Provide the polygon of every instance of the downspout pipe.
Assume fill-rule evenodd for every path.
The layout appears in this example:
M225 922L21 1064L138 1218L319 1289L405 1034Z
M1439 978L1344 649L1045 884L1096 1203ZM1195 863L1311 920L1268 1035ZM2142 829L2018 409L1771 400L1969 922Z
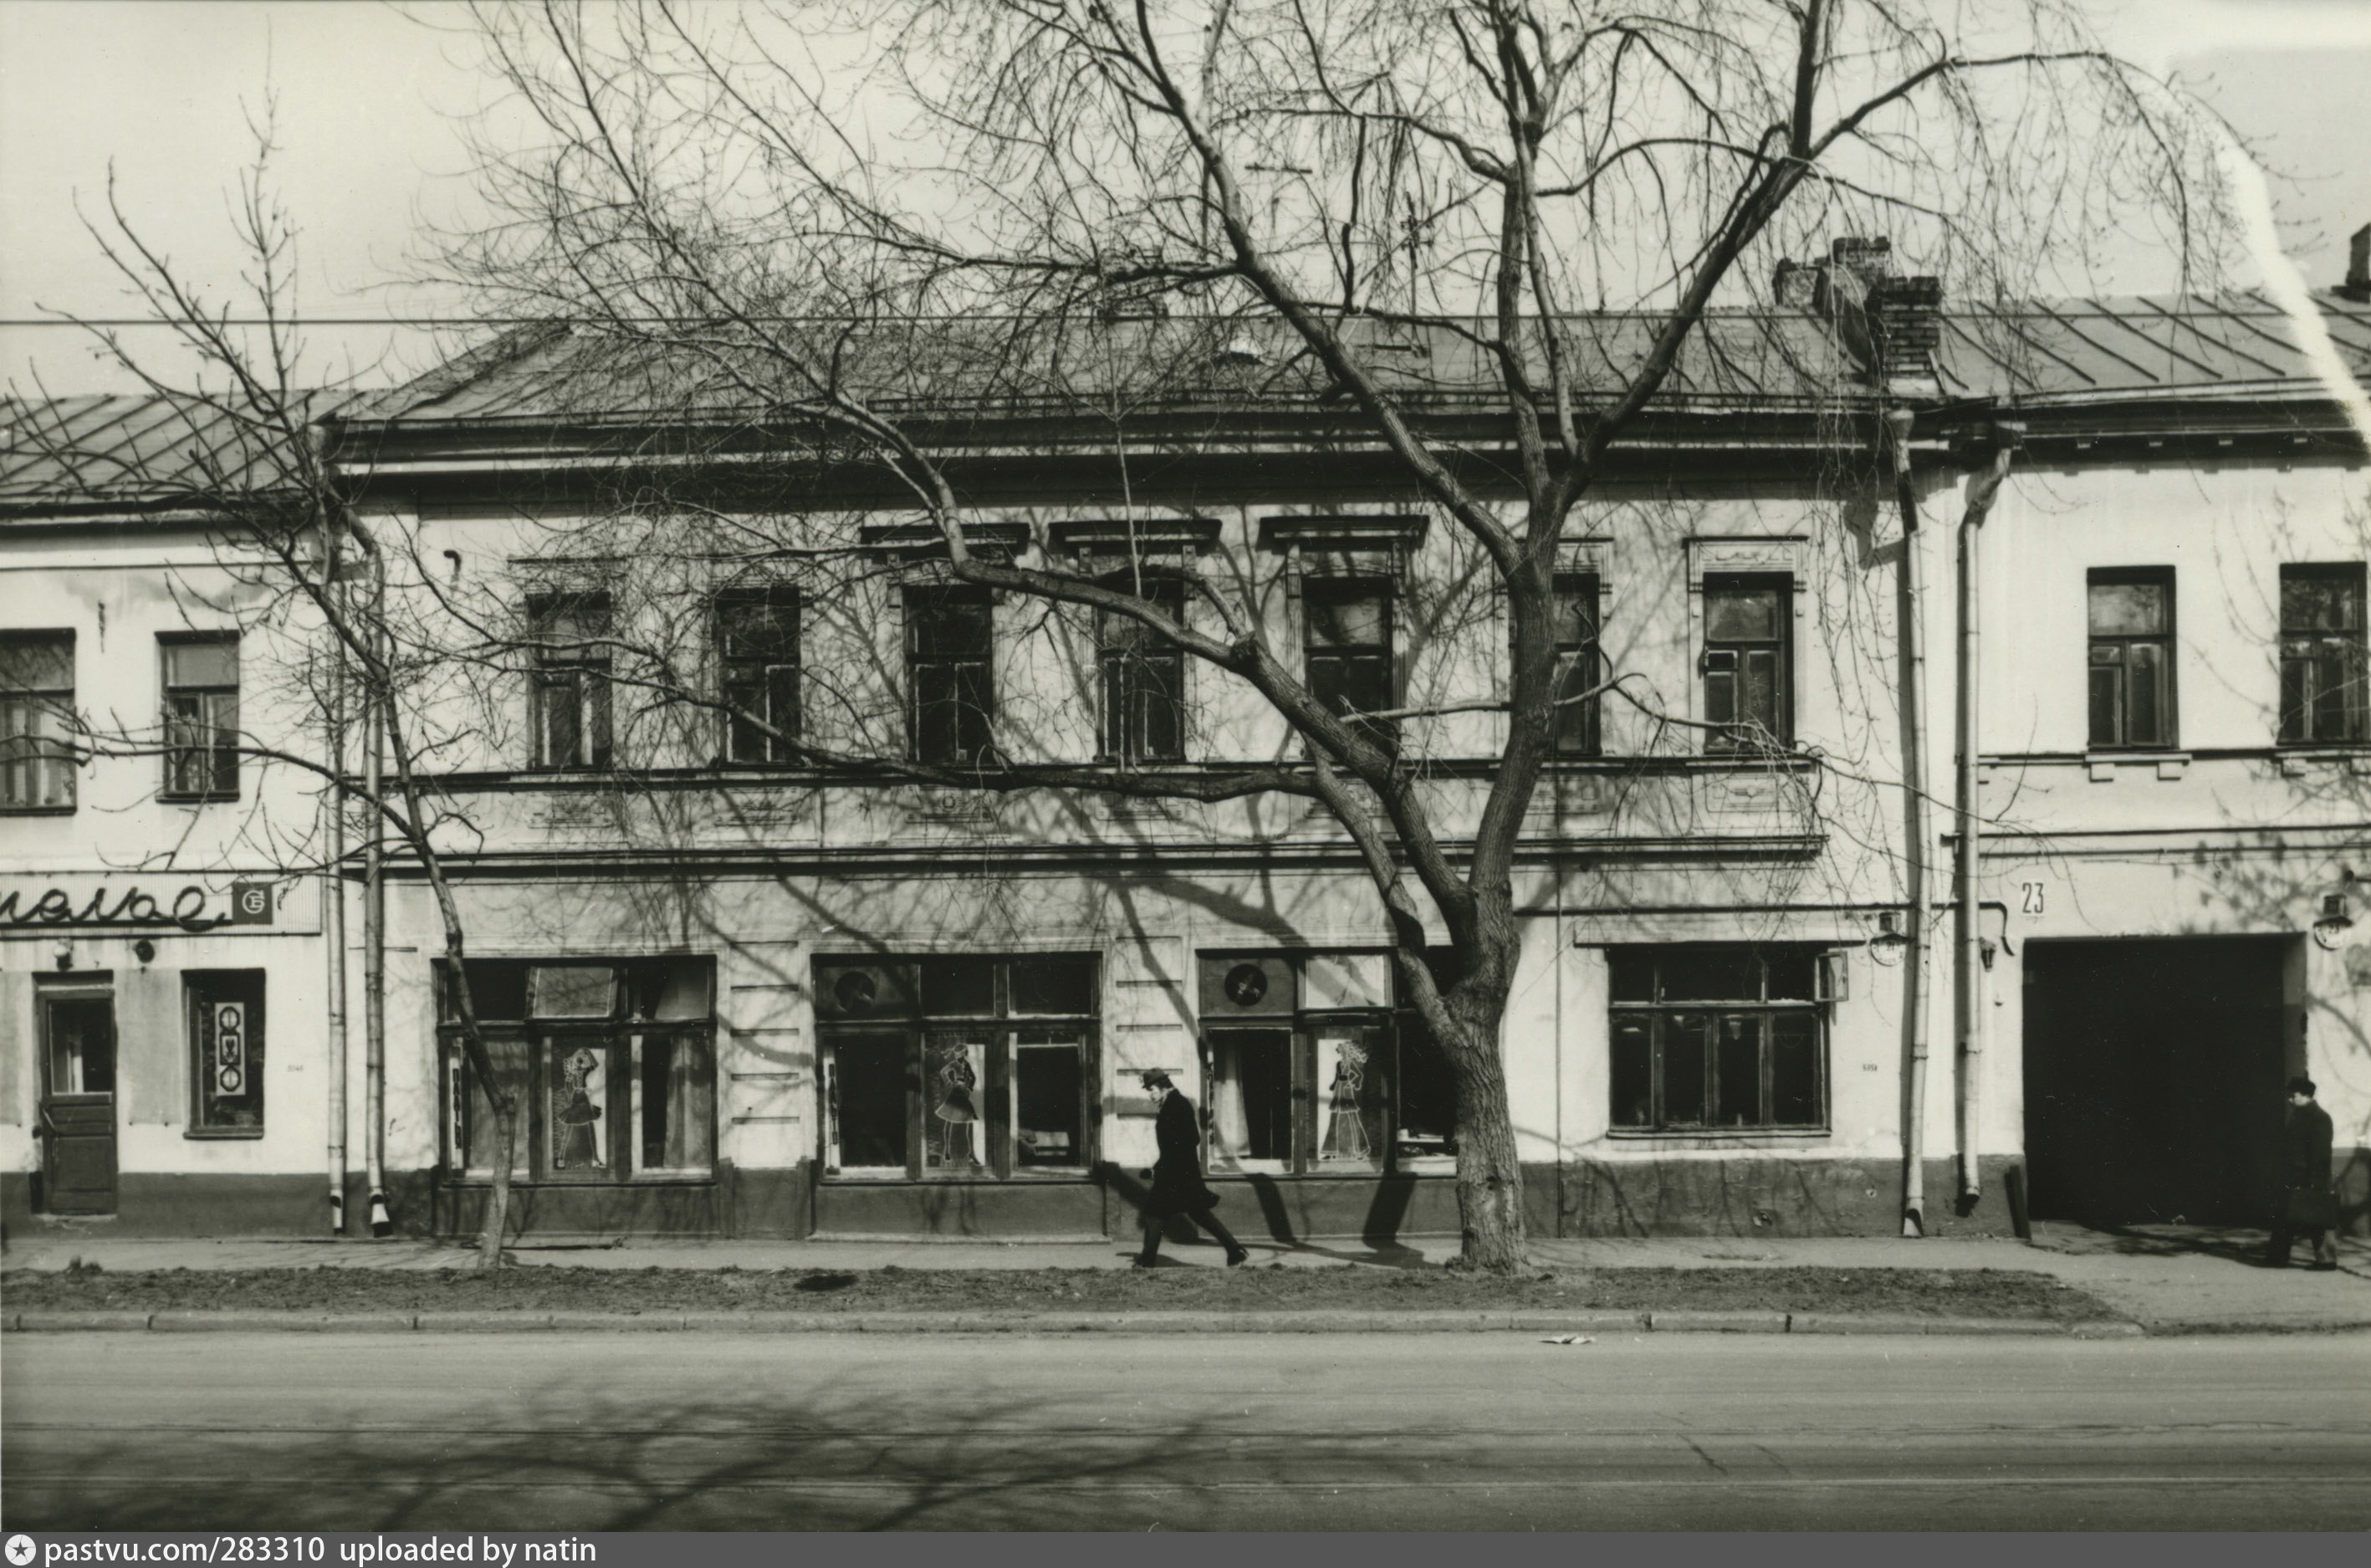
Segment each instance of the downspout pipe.
M384 629L386 590L384 557L373 552L372 612L362 632L373 651L376 668L368 695L364 755L366 794L374 812L373 829L364 841L365 1126L367 1178L371 1235L385 1239L394 1232L384 1177L386 1043L386 922L383 831L379 819L384 794L384 747L387 721L388 649Z
M1905 841L1908 848L1905 978L1905 1009L1910 1035L1903 1111L1902 1236L1911 1239L1926 1235L1924 1176L1926 1083L1928 1074L1930 992L1928 938L1931 878L1926 767L1926 674L1919 515L1909 447L1915 414L1897 406L1883 416L1903 532L1899 606L1905 668L1903 693Z
M345 1191L348 1159L348 1008L344 873L347 852L345 789L347 655L342 640L333 634L324 747L331 778L324 796L324 871L321 893L324 943L326 950L327 1159L330 1235L341 1236L345 1229ZM340 591L342 537L334 523L327 529L323 555L324 592L334 597Z
M1970 475L1958 537L1959 616L1957 786L1955 793L1957 1064L1958 1213L1963 1217L1974 1211L1982 1196L1980 1157L1983 1062L1987 1018L1986 974L1981 932L1979 847L1981 670L1981 530L2022 438L2023 425L2000 421L1994 425L1995 447L1988 466Z

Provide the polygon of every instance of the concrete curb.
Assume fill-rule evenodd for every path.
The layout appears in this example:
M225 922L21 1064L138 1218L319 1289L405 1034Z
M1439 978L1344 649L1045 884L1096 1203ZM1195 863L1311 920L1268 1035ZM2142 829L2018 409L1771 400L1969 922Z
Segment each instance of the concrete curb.
M19 1333L118 1332L389 1332L458 1333L724 1332L747 1333L978 1334L1137 1334L1517 1332L1544 1334L1692 1333L1937 1336L2033 1335L2090 1338L2224 1332L2224 1325L2144 1326L2124 1320L2066 1323L2039 1319L1926 1318L1898 1314L1802 1314L1727 1311L1253 1311L1225 1314L1154 1311L1004 1314L982 1312L667 1311L639 1313L519 1310L428 1310L416 1313L170 1309L155 1311L20 1311L0 1316L0 1329Z

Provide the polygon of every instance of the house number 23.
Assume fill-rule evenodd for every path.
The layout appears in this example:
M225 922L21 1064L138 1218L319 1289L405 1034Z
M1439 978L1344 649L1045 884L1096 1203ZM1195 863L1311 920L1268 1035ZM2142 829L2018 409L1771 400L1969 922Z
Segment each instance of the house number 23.
M2040 915L2045 912L2046 892L2046 882L2032 881L2021 882L2021 912L2026 915Z

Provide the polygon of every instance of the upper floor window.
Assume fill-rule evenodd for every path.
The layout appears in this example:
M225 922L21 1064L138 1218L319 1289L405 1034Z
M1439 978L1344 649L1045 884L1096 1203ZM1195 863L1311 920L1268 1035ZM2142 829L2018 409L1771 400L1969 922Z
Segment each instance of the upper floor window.
M2176 744L2175 698L2173 678L2174 579L2169 568L2090 571L2088 591L2089 745L2096 748L2163 748Z
M1181 761L1184 755L1184 656L1181 650L1134 617L1109 610L1097 610L1097 640L1103 698L1103 746L1105 755L1124 763ZM1185 584L1174 580L1149 579L1140 584L1140 596L1173 619L1183 624Z
M992 599L988 590L968 585L908 586L905 592L905 618L911 745L917 761L942 766L965 766L985 761L992 746Z
M1390 584L1373 578L1308 582L1303 594L1305 675L1312 694L1321 704L1337 714L1372 714L1392 709L1393 604ZM1364 726L1387 745L1396 737L1396 726L1389 721L1371 721Z
M2281 570L2281 741L2284 743L2353 744L2371 739L2366 728L2365 674L2365 566L2354 564L2284 566Z
M75 635L68 630L0 634L0 811L72 811L75 803L75 755L70 738L75 711Z
M1598 625L1599 582L1595 574L1559 574L1554 582L1557 671L1555 691L1556 706L1552 730L1555 753L1563 755L1596 755L1601 750L1600 703L1592 689L1601 681Z
M716 603L722 698L727 708L726 757L734 762L782 763L796 760L793 744L800 728L799 605L794 592L785 589L721 596Z
M1792 578L1766 575L1707 575L1704 585L1705 646L1702 655L1705 720L1719 728L1707 732L1706 751L1731 752L1791 742L1792 674L1791 664Z
M1810 947L1732 944L1613 950L1608 954L1612 999L1610 1058L1612 1120L1615 1128L1640 1131L1820 1127L1826 1124L1826 1051L1815 977L1820 954Z
M164 793L168 798L186 800L235 799L238 792L239 753L238 746L239 648L236 634L160 638L164 696L165 766Z
M612 762L612 723L609 665L610 605L604 594L577 594L538 598L528 605L533 662L530 676L531 767L547 770L607 767Z

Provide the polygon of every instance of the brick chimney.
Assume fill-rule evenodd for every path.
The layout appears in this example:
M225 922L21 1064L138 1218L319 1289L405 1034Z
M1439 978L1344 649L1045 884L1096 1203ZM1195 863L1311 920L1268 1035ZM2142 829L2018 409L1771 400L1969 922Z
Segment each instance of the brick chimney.
M1820 280L1812 308L1829 317L1868 385L1905 397L1939 397L1940 389L1934 357L1940 342L1941 280L1932 276L1901 277L1894 273L1890 238L1836 238L1826 261L1816 266Z
M2358 303L2371 303L2371 224L2367 224L2351 236L2348 269L2345 280L2338 292L2345 297Z

